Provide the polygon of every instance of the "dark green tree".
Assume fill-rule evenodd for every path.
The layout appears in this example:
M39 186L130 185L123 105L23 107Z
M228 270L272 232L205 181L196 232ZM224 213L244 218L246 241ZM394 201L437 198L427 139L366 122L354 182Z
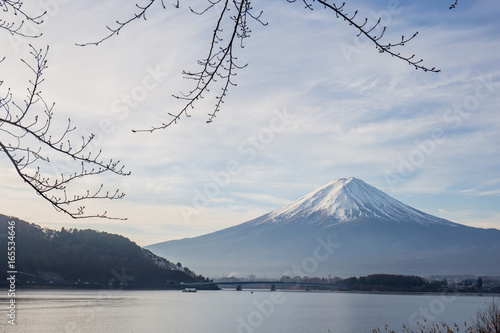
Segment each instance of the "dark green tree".
M478 289L482 289L483 283L482 279L480 276L477 281L477 284L476 285Z

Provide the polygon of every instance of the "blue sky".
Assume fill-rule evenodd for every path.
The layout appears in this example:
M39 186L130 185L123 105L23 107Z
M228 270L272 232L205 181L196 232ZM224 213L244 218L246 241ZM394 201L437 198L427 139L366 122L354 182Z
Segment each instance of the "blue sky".
M453 11L445 1L348 1L346 9L358 8L362 17L382 17L387 26L387 40L394 40L420 32L417 37L401 49L401 53L423 58L426 65L441 69L441 73L423 73L387 55L378 53L372 45L355 36L357 32L326 10L305 11L303 3L254 1L253 8L264 11L263 20L269 23L266 27L251 21L252 34L238 54L239 61L250 64L234 78L238 86L231 88L223 108L212 124L204 124L213 102L207 98L198 103L190 118L184 118L174 127L151 134L132 134L131 128L146 127L164 120L166 113L176 111L180 105L171 95L190 88L190 82L181 78L183 69L196 70L196 61L206 53L215 15L198 16L189 13L187 5L203 8L205 1L181 2L181 8L155 6L145 21L138 21L98 47L76 47L75 43L97 40L105 34L105 25L130 16L135 8L117 1L94 2L94 6L56 0L29 4L34 10L49 9L45 23L37 28L45 35L31 42L38 48L50 44L49 65L42 90L46 101L56 102L55 112L63 120L70 116L81 134L93 132L97 135L93 149L103 149L105 156L122 160L132 174L129 178L109 176L89 181L88 187L104 181L111 187L123 189L128 195L120 201L94 201L87 204L90 209L128 217L128 221L74 220L56 212L18 179L4 157L0 155L0 212L53 228L67 227L92 228L125 235L141 245L202 234L244 222L292 201L334 179L354 176L425 212L471 226L500 228L500 103L499 24L500 4L494 0L462 1ZM8 58L0 66L1 79L22 99L29 74L18 58L27 58L27 43L3 34L0 39L2 53Z

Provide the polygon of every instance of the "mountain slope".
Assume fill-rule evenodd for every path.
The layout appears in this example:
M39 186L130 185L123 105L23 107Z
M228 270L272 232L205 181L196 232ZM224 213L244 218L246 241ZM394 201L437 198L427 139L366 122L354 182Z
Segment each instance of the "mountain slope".
M48 229L11 217L0 215L0 232L4 237L0 239L0 246L6 250L6 239L8 221L15 221L16 260L17 280L19 286L30 285L35 281L35 285L44 286L44 285L108 287L109 283L132 288L169 287L181 282L193 282L205 279L195 274L189 270L178 266L161 257L154 254L150 251L142 248L123 236L92 230L63 229L59 231ZM7 271L6 254L0 261L4 275Z
M421 212L398 201L358 179L351 178L334 181L292 203L260 217L242 224L199 237L159 243L146 247L154 252L185 263L206 275L217 276L232 273L240 275L253 274L265 274L269 276L294 275L360 275L380 272L407 274L500 274L500 231L495 229L483 229L464 226Z

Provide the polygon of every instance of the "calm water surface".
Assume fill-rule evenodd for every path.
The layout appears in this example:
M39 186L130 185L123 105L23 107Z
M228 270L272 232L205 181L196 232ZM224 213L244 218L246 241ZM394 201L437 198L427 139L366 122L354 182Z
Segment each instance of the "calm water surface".
M461 323L465 320L469 321L479 308L491 301L492 297L442 295L395 295L325 292L274 292L259 290L251 291L199 291L195 293L183 293L179 291L131 291L109 290L93 291L41 290L35 291L19 291L16 296L16 327L7 323L7 299L2 294L0 332L55 332L85 333L109 332L226 333L254 333L258 332L275 333L357 333L370 332L377 327L383 328L386 322L392 328L400 330L403 324L409 326L422 318Z

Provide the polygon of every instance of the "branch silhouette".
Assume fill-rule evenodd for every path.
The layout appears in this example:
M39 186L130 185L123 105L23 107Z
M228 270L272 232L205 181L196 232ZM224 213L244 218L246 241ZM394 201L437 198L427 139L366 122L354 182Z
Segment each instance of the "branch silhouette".
M142 18L146 21L146 13L150 7L154 4L156 0L149 0L149 3L147 5L143 6L136 4L137 9L138 7L138 12L134 13L132 17L122 22L117 20L116 23L116 27L105 26L109 30L109 34L99 40L95 42L80 43L76 43L77 46L84 46L93 45L97 46L112 37L119 34L123 28L124 28L129 24L136 20ZM164 0L160 0L163 8L165 9L166 7L164 3Z
M20 59L30 71L33 77L28 81L27 96L21 103L16 102L10 88L0 95L0 152L5 155L19 177L33 190L57 210L66 214L73 218L87 218L96 217L110 219L127 219L107 216L107 212L88 214L84 203L91 199L121 199L125 194L118 190L106 191L103 183L88 190L83 182L92 176L108 173L125 176L130 174L119 161L103 160L100 156L102 151L94 152L90 149L95 136L91 133L88 137L75 138L73 133L76 129L69 118L62 129L54 123L60 121L54 115L54 104L47 104L42 96L40 88L44 81L43 75L47 67L47 56L49 49L37 49L30 44L30 59ZM25 23L42 24L46 11L39 15L33 15L23 10L23 2L19 0L0 0L0 10L2 14L0 21L0 30L8 33L13 36L36 39L42 35L26 33ZM5 82L0 79L0 90ZM6 58L2 57L0 63ZM64 159L69 162L63 163ZM59 171L65 169L70 171Z
M50 105L42 98L40 87L43 82L43 73L47 67L47 58L48 50L36 49L31 45L31 61L21 60L32 72L34 78L29 81L28 94L23 103L16 103L10 90L0 98L0 152L4 153L20 178L40 196L51 204L58 211L65 213L73 218L85 218L96 217L112 219L125 219L108 216L106 212L95 214L87 214L85 206L81 205L74 209L72 204L78 203L91 199L119 199L126 195L118 190L111 192L104 191L103 183L93 190L83 190L76 194L70 194L69 187L76 187L83 178L104 173L113 173L119 175L130 175L118 161L100 159L101 151L94 153L88 150L95 135L81 138L81 143L75 145L74 141L68 137L76 129L69 118L64 130L60 131L53 127L54 113L54 104ZM47 165L58 168L52 158L57 159L65 158L80 164L78 171L62 173L58 176L54 176L44 170Z
M342 19L348 23L351 26L355 27L358 31L357 37L364 36L369 39L380 53L386 53L405 62L417 69L423 70L425 72L441 72L434 67L430 68L422 65L423 59L414 58L417 55L405 56L401 55L401 53L393 51L393 48L404 46L418 35L417 31L410 37L402 36L400 41L393 43L383 43L382 39L387 30L386 26L381 27L381 17L374 23L370 24L367 17L360 21L357 21L358 11L356 10L352 15L344 11L345 3L344 1L341 6L337 6L335 3L322 0L312 0L312 2L308 2L308 0L302 0L306 5L306 7L312 9L312 3L316 1L321 4L326 8L334 11L337 17ZM294 2L297 0L286 0L289 2ZM380 31L379 35L376 35L377 31Z
M262 25L268 25L261 20L262 11L257 14L254 13L250 0L207 0L207 5L201 10L195 10L189 6L190 11L197 15L203 15L212 10L219 10L214 27L207 56L198 61L199 71L183 71L184 78L194 81L193 88L188 91L173 95L177 99L186 101L178 112L167 112L170 118L163 123L144 129L134 129L133 132L153 132L157 130L164 129L178 122L183 116L190 117L189 112L195 108L196 102L210 94L217 102L208 114L207 123L211 123L221 109L230 87L235 86L234 78L239 70L245 68L248 64L237 64L236 47L244 48L243 41L250 36L251 31L248 22L250 18ZM365 36L380 53L385 53L408 64L417 70L436 73L440 71L434 67L429 67L423 64L423 59L417 58L415 54L405 55L395 51L410 42L417 36L418 32L413 33L410 37L402 36L400 40L393 42L383 42L387 27L382 25L382 19L372 22L366 18L360 19L357 10L350 14L346 10L345 1L340 5L333 1L317 0L302 0L306 9L315 10L318 5L333 12L336 18L342 20L357 31L357 37ZM96 42L77 44L81 45L97 45L117 34L127 25L140 18L146 19L146 13L151 7L155 0L149 0L146 6L135 5L140 10L127 20L116 22L116 28L106 27L111 32L103 38ZM173 6L179 9L179 0ZM294 3L298 0L285 0L289 3ZM161 1L162 7L165 8L165 2ZM457 5L457 1L451 7Z
M451 4L449 8L450 10L456 8L456 7L458 4L459 0L455 0L453 4Z
M11 13L16 20L8 20L0 19L0 28L6 31L12 35L31 38L36 38L41 36L41 34L34 35L23 32L23 29L25 22L30 22L39 25L43 23L43 16L45 16L46 12L36 16L32 16L26 12L22 9L23 3L21 0L4 0L0 2L0 10L5 14Z

